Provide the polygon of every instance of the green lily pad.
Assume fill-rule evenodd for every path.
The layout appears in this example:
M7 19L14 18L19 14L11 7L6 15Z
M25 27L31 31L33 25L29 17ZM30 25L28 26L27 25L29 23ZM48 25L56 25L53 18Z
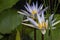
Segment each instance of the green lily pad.
M24 16L18 15L18 14L16 10L12 9L6 9L8 10L4 10L4 11L0 13L0 32L3 33L9 33L13 30L22 22L22 18ZM22 17L18 17L19 16L20 16ZM20 19L20 20L19 21L19 19Z
M0 0L0 12L4 10L5 9L10 8L18 2L18 0Z

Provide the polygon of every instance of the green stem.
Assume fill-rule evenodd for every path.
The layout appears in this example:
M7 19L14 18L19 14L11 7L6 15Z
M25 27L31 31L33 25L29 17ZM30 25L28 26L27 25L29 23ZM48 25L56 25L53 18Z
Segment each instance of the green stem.
M44 40L44 35L42 33L42 40Z
M36 29L34 29L34 40L36 40Z
M50 29L48 34L50 37L51 32Z

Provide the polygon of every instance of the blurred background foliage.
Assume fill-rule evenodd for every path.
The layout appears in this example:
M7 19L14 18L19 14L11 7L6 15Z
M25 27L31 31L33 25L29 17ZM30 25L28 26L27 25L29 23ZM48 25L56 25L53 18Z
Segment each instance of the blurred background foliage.
M0 40L34 40L34 30L33 32L34 28L32 28L22 25L21 22L23 21L24 17L24 16L17 13L17 11L21 9L25 9L24 6L26 3L27 2L30 4L33 2L39 1L38 2L40 6L41 2L44 6L45 7L49 6L49 8L46 12L47 15L45 16L50 16L48 15L52 14L52 10L55 14L54 18L57 18L57 20L60 20L60 0L0 0ZM59 32L60 28L60 22L57 26L56 24L56 29L52 31L51 36L52 34L52 40L60 40L60 30ZM41 34L40 30L35 30L37 31L36 36L37 38L35 39L40 40L41 38ZM46 32L45 40L49 40L49 37L48 37ZM17 29L17 30L16 31L16 29ZM50 40L51 40L51 39L50 38Z

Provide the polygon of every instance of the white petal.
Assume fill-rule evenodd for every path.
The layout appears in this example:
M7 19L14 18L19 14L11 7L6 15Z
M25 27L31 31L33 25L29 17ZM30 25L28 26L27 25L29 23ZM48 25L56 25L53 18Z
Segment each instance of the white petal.
M33 10L36 10L34 3L33 4L32 8L33 6Z
M38 24L32 19L28 17L27 18L33 25L38 26Z
M32 10L30 5L27 3L26 2L27 6L23 6L25 7L27 11L31 13Z
M31 24L21 23L24 25L29 26L35 28L39 29L37 27Z
M23 10L20 11L24 12L27 16L29 16L31 15L27 12Z
M49 21L52 21L54 14L53 14L49 17Z
M60 23L60 20L56 22L51 25L54 26L59 23Z
M46 20L46 24L47 24L46 28L48 28L48 20Z
M38 9L40 10L38 11L42 10L43 6L42 4L41 4Z
M43 11L45 11L49 8L47 7L42 10Z
M30 20L26 19L24 20L22 21L24 22L28 21Z
M32 12L31 6L27 3L27 6L30 12Z
M37 14L38 22L41 23L42 19L38 13Z
M53 30L57 28L56 27L52 27Z
M38 2L36 2L36 11L38 8Z
M18 11L17 12L17 13L27 16L25 13Z
M42 14L42 21L45 21L44 15L44 11Z
M39 15L43 13L47 10L48 7L45 8L45 9L37 11L39 12Z
M42 11L38 11L38 14L41 15L42 13Z
M56 20L55 18L52 22L52 25Z
M27 11L30 11L28 7L27 6L23 6L25 7Z
M56 27L51 27L52 30L56 29ZM49 29L50 29L50 28L49 27Z
M46 30L44 29L42 30L41 31L43 35L46 33Z

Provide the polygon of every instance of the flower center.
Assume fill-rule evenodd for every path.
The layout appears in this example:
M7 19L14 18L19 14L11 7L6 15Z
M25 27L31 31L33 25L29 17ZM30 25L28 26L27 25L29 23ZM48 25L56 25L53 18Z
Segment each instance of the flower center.
M32 15L36 14L37 12L38 11L34 10L32 11Z
M36 17L34 17L37 12L36 10L32 10L31 14L32 12L32 16L30 16L34 19Z
M47 24L44 22L40 23L42 24L38 24L39 29L46 28L47 28Z

